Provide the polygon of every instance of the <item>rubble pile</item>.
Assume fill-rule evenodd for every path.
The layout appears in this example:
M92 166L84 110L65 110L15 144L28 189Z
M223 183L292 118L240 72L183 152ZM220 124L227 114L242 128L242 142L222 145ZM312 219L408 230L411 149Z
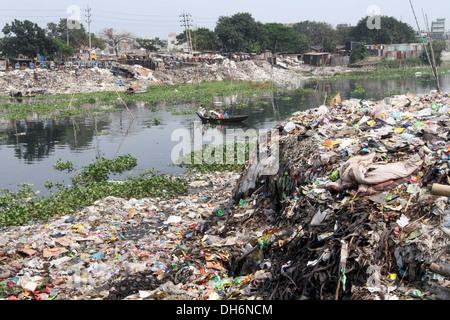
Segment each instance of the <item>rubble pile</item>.
M280 141L280 167L276 176L259 176L253 171L258 166L250 161L234 190L234 198L252 197L254 201L268 204L273 210L270 223L273 230L265 256L270 274L257 292L271 299L450 299L448 274L449 260L448 250L450 219L450 208L448 200L450 140L449 119L450 96L433 93L420 97L410 94L389 98L379 102L352 100L333 105L296 113L288 122L277 127L283 134ZM439 187L446 191L433 192Z
M157 70L153 75L165 83L172 84L182 82L190 83L198 80L203 81L214 81L233 80L238 81L272 81L278 84L289 83L296 83L301 76L293 71L271 66L269 62L262 60L248 60L237 62L233 60L225 59L221 64L203 65L196 67L186 67L177 69Z

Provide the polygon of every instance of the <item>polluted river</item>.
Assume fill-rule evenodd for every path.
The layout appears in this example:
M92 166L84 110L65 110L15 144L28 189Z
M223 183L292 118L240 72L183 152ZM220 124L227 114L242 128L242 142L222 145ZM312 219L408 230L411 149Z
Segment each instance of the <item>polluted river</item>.
M141 102L130 103L128 107L133 115L133 120L126 109L118 102L119 111L96 117L67 118L55 120L41 118L38 113L30 121L18 120L16 124L11 121L3 121L0 130L0 162L9 165L0 167L1 187L14 190L23 183L31 184L36 191L46 192L45 184L47 180L64 184L70 184L71 175L66 172L59 172L52 167L58 161L72 161L75 168L80 168L101 157L111 158L123 154L130 154L138 159L137 166L129 174L138 174L146 170L155 170L160 173L179 174L185 169L173 164L172 151L180 141L172 135L178 129L184 129L192 133L193 123L200 120L192 111L198 109L198 104L170 105L166 103L159 105L151 105ZM224 132L228 129L253 129L258 131L269 130L277 123L284 121L297 111L315 108L323 104L324 95L316 91L325 91L330 94L339 92L343 100L352 98L377 100L393 94L404 94L409 91L419 95L429 93L434 87L434 79L410 77L390 80L369 79L365 80L305 81L287 87L283 92L271 93L245 100L241 96L219 97L210 108L226 108L232 114L250 114L249 118L241 123L222 125L203 125L203 134ZM450 75L442 75L441 80L444 92L449 89ZM317 92L308 92L309 88ZM124 176L117 175L118 180ZM179 113L174 116L173 110ZM207 144L207 138L202 143Z
M343 300L450 300L449 275L450 208L448 202L450 175L449 94L435 91L433 78L412 76L408 78L322 81L301 81L274 92L255 95L250 99L239 96L217 96L207 108L224 109L231 115L248 114L249 118L238 124L201 124L196 113L199 103L144 103L136 99L124 106L118 99L114 111L90 117L78 116L49 119L36 113L27 121L1 120L0 136L1 186L0 227L0 299L15 300L222 300ZM215 142L229 142L226 133L234 130L262 141L258 149L249 150L250 157L237 172L221 170L185 173L185 168L176 165L182 139L186 139L189 152ZM21 190L23 183L31 184L33 190L44 197L36 198L27 193L10 193L4 189ZM442 92L450 91L449 74L440 78ZM261 149L271 155L261 158L254 157ZM341 99L328 101L327 97L338 93ZM72 171L54 169L69 164ZM126 177L150 174L144 179ZM105 175L105 167L116 175ZM25 99L14 103L30 103Z

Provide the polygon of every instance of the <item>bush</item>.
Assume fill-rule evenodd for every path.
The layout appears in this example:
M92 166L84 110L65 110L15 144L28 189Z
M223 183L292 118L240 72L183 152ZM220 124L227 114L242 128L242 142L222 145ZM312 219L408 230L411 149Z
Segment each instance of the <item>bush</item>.
M350 56L350 63L354 63L363 60L370 55L370 54L367 48L363 45L358 45L353 51Z

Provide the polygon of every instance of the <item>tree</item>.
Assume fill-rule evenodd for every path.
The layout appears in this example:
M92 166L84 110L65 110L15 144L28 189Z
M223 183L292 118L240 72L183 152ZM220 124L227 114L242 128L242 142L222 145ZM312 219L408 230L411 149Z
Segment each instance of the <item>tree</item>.
M35 23L28 20L20 21L16 19L10 24L6 24L2 30L5 36L5 37L1 39L0 48L4 55L11 57L17 57L20 53L28 57L35 57L39 54L46 56L50 56L58 52L59 48L57 44L50 38L46 36L45 30L41 28Z
M88 46L89 44L89 34L81 23L80 23L78 28L68 28L67 24L69 19L60 19L58 24L52 22L47 24L47 35L52 38L61 40L67 43L67 37L70 46L75 50L79 50ZM91 33L91 43L93 48L105 49L106 45L104 40Z
M193 43L194 50L205 51L209 50L214 52L218 47L218 40L217 36L215 32L207 28L198 28L198 29L191 31L191 35ZM187 42L186 30L185 32L181 33L176 37L179 45L180 44Z
M59 39L55 39L51 39L57 44L58 48L59 48L58 53L63 56L71 56L75 54L75 52L73 48L65 42Z
M368 28L368 21L369 17L362 18L358 23L356 27L351 30L351 35L355 41L361 42L367 44L387 44L410 43L417 42L417 38L414 29L406 23L399 21L393 17L381 16L380 19L380 28Z
M254 52L259 53L261 52L262 32L262 23L255 20L250 13L238 13L230 17L224 16L219 17L215 30L217 36L225 51L234 52Z
M331 52L335 51L339 41L341 41L339 37L342 35L329 24L324 22L319 22L306 20L306 21L301 22L294 24L293 29L296 34L303 35L308 39L311 45L316 46L321 46L323 51L327 52Z
M269 50L274 53L279 52L291 52L296 50L295 46L296 36L291 28L284 25L280 23L268 23L263 25L263 48Z
M309 40L313 46L318 45L323 46L325 40L329 38L335 38L335 31L331 25L327 23L323 22L319 22L306 20L298 23L294 24L293 29L295 33L305 35Z
M365 46L365 45L360 44L353 50L350 56L350 63L354 63L362 60L369 56L370 54L368 50Z
M338 44L345 45L347 42L352 41L354 40L351 34L352 30L356 27L344 27L342 28L337 28L335 33L335 37L334 38Z
M442 64L442 52L446 50L446 45L445 41L439 40L433 40L432 43L433 50L435 58L436 65L439 66ZM424 64L430 65L430 60L429 62L427 54L424 50L420 58ZM428 54L430 58L431 59L432 59L431 54L431 46L429 42L427 45Z
M107 29L103 30L101 34L105 37L106 40L113 48L117 57L119 56L119 50L120 46L127 42L131 42L134 38L132 34L128 32L118 33L115 32L114 29L110 28L111 29Z
M322 43L322 50L325 52L332 52L336 51L337 43L338 45L337 41L330 37L325 37Z
M148 55L151 52L157 51L157 50L165 45L165 42L156 37L155 39L148 39L138 38L136 39L137 45L134 46L135 49L145 49Z
M304 35L302 34L297 34L295 38L295 40L293 44L294 48L294 52L299 53L304 53L310 50L311 46L310 40Z

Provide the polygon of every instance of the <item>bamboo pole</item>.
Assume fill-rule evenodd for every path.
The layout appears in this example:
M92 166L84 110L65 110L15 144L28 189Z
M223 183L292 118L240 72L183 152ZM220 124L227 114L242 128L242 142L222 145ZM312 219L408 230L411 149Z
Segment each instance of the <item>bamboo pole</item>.
M438 91L440 91L438 75L436 70L434 67L428 51L427 45L425 43L423 39L422 38L422 43L425 51L434 77L436 81L436 86L437 84ZM411 0L409 0L417 26L419 34L421 33L421 31L416 14ZM432 48L432 44L430 47Z
M431 36L430 37L430 48L432 60L432 66L434 71L436 82L436 88L439 93L441 92L440 87L438 75L436 67L436 63L435 59L434 50L433 48ZM424 14L424 18L427 29L428 34L430 34L428 19L427 15Z
M117 90L115 89L114 89L119 98L126 108L131 118L134 119L134 117L130 110L129 109L127 105L120 95L119 94Z

